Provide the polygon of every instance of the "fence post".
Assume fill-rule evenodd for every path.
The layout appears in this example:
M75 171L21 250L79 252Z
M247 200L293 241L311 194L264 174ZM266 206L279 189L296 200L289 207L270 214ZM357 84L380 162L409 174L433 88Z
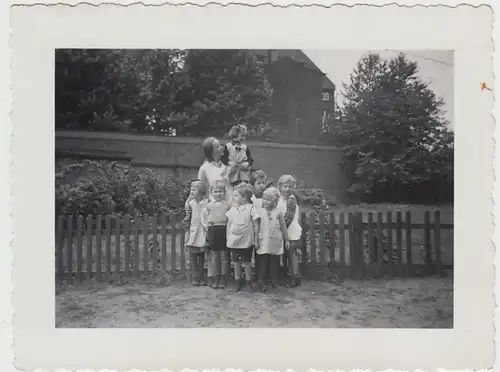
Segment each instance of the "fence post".
M114 217L115 225L115 267L113 272L117 275L120 275L121 271L121 223L122 221L119 215Z
M362 279L366 274L365 269L364 254L364 250L363 243L364 245L363 232L363 216L362 212L357 212L355 221L356 233L356 241L355 239L356 247L355 255L356 259L357 272L360 279Z
M149 224L150 220L148 214L144 214L146 215L143 215L143 274L146 279L149 275Z
M186 235L183 229L180 235L180 268L181 274L183 277L186 273L186 256L185 241Z
M130 274L130 266L131 262L130 258L131 252L131 246L132 242L130 238L130 215L127 214L124 219L123 226L124 234L123 232L124 238L124 245L125 243L124 250L124 255L125 253L124 262L124 276L129 276Z
M429 211L425 211L424 216L424 241L425 259L427 267L428 270L431 271L432 259L431 243L430 234L430 215Z
M93 236L93 217L90 215L87 216L86 225L87 223L86 230L86 271L87 269L86 275L86 279L90 281L92 277L93 255L92 256Z
M83 218L80 214L77 218L76 244L76 250L77 254L76 261L76 267L75 282L80 283L82 279L82 267L83 253L82 249L83 239Z
M139 276L140 253L139 248L139 238L140 230L141 218L136 213L134 216L134 249L133 254L134 252L134 276L138 278Z
M354 239L355 241L354 224L354 217L352 212L351 211L348 215L348 229L349 245L348 243L349 251L349 266L350 276L351 278L355 278L355 261L354 257L355 245Z
M389 275L393 276L394 275L393 254L393 232L392 215L392 211L388 211L390 212L387 212L387 238L388 236L387 243L387 262Z
M406 215L406 257L407 275L413 275L412 253L412 223L411 212L407 210Z
M378 212L377 215L377 229L376 234L377 238L376 242L377 260L377 266L379 275L383 275L385 270L383 256L384 249L383 228L383 217L382 212Z
M369 258L369 263L372 264L377 261L376 260L377 256L376 255L376 245L374 244L373 225L373 213L369 211L367 219L368 236Z
M177 233L177 227L175 221L171 221L172 232L171 241L171 253L170 257L171 263L171 268L173 274L176 270L176 253ZM184 232L185 231L181 228L179 231L183 234ZM194 263L190 262L190 266ZM180 248L183 249L183 247Z
M153 279L156 275L157 265L158 254L157 256L157 247L159 247L159 245L157 239L157 225L158 217L155 213L152 217L153 247L151 257L152 255L152 275Z
M319 261L321 268L321 269L323 273L325 262L325 257L326 235L326 219L325 212L321 211L319 213Z
M335 213L331 212L330 211L329 217L330 215L329 232L329 260L331 267L335 266Z
M64 239L64 216L60 215L57 219L56 234L56 256L57 262L56 261L57 278L59 283L63 281L64 275L64 270L63 257L64 251L63 247Z
M162 236L161 243L161 269L166 272L167 266L166 264L167 262L166 248L167 236L166 228L167 222L166 215L163 213L161 216L161 238Z
M396 215L396 247L397 265L397 269L396 271L397 275L401 276L403 272L402 246L402 212L397 210Z
M99 214L96 219L96 273L96 280L99 281L101 280L102 262L102 239L101 235L102 223L102 216Z
M301 260L300 264L301 268L301 273L302 277L305 277L306 273L307 250L307 246L306 237L308 232L307 227L308 226L307 217L305 212L301 212L301 224L302 228L301 239Z
M341 212L339 216L339 257L340 265L344 267L344 268L348 265L346 265L345 244L345 216L343 212Z
M68 284L72 283L73 261L73 216L68 214L67 219L67 232L68 230L67 239L67 272L67 276Z
M444 276L444 270L442 262L441 242L440 231L441 225L440 216L440 211L435 209L434 214L434 242L435 254L436 268L437 272L440 276Z
M316 265L315 267L316 259L316 252L317 248L316 243L316 213L314 212L310 212L309 215L309 236L310 244L309 261L316 272Z
M106 214L105 219L105 237L106 251L105 249L106 254L105 277L107 281L111 281L111 261L112 257L111 250L111 216Z

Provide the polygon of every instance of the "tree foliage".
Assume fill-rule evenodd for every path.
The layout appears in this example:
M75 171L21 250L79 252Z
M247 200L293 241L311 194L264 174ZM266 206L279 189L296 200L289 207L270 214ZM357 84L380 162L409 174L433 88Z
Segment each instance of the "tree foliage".
M355 199L369 201L397 201L420 202L453 201L453 133L448 129L446 121L443 117L443 103L419 76L417 63L408 60L404 54L388 60L382 60L378 54L370 54L360 60L350 78L350 84L344 84L344 105L340 111L340 117L335 118L329 131L335 135L336 143L342 147L343 153L342 165L350 181L350 186L348 190Z
M272 92L261 64L250 52L231 50L144 50L61 49L56 51L56 77L55 82L56 128L135 132L149 132L166 135L178 134L189 135L225 135L229 127L236 122L245 122L254 134L261 134L267 126Z

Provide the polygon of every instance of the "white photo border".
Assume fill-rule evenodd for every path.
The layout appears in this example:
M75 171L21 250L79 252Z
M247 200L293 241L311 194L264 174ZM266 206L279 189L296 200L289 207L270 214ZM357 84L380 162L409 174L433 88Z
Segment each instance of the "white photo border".
M179 370L187 367L201 370L209 368L276 369L365 369L479 369L492 367L494 350L493 245L492 197L493 177L493 93L480 90L480 81L493 81L492 64L492 12L490 7L401 7L394 5L375 7L367 5L322 7L318 6L281 8L269 6L250 7L243 5L172 6L150 7L139 4L126 7L104 4L97 7L90 5L14 7L11 13L12 40L12 135L13 217L14 229L13 256L14 351L17 369L110 369ZM165 329L55 329L53 189L54 185L54 48L229 48L454 50L455 70L455 241L455 309L453 330L310 329ZM228 352L226 348L210 348L213 343L242 339L242 331L251 346L262 345L262 357L258 359L244 347ZM254 25L270 25L258 29ZM201 351L194 355L193 348Z

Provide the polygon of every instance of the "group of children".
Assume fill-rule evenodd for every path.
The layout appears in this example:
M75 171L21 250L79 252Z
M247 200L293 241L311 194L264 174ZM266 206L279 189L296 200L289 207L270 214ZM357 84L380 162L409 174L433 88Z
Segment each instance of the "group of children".
M281 255L288 262L292 275L287 284L292 287L300 285L299 263L301 231L299 220L299 208L293 192L296 180L290 175L282 175L279 179L276 187L270 185L264 172L260 170L251 173L249 165L253 162L248 148L244 143L246 128L240 125L232 129L233 142L225 145L222 155L227 170L221 178L209 183L197 179L191 183L190 195L186 203L186 215L185 222L189 224L189 237L186 244L190 254L192 281L194 285L210 285L213 289L226 288L230 265L229 260L233 263L237 291L241 290L246 283L250 290L267 291L269 285L276 287L279 277ZM256 282L252 277L252 258L255 252ZM207 259L207 278L204 274L204 265Z

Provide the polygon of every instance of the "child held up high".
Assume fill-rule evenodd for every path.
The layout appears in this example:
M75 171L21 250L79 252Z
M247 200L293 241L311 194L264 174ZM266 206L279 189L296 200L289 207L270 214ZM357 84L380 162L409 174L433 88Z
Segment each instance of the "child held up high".
M211 266L214 279L211 285L214 289L226 287L226 279L228 264L228 254L226 237L226 233L228 217L226 215L230 208L229 204L226 199L226 184L222 181L216 181L210 188L211 198L207 203L203 219L206 223L207 227L207 234L208 250L212 252L211 257L212 261L207 263Z
M253 164L253 160L249 149L245 142L248 130L245 125L238 124L233 126L228 134L232 141L224 146L224 149L222 157L222 162L229 167L227 174L227 178L230 185L235 186L243 182L250 182L250 168Z
M245 277L248 283L250 290L254 289L252 281L252 271L251 260L254 247L258 248L258 244L259 224L260 216L257 210L251 202L252 194L253 196L252 187L248 183L243 183L235 187L233 194L233 203L231 208L226 214L228 218L227 231L227 245L231 254L231 258L234 264L234 271L237 284L237 292L242 289L244 281L242 277L242 268L244 269Z
M194 285L206 284L206 280L204 278L204 266L206 247L206 230L203 221L203 214L207 204L206 191L206 186L204 182L197 180L191 183L190 195L185 204L186 216L183 221L183 223L189 223L189 236L186 245L190 255L192 279Z
M283 247L288 251L289 245L288 230L285 223L283 211L277 208L280 196L279 190L274 187L270 187L263 192L262 203L262 209L260 222L259 239L259 243L257 252L258 256L259 266L257 275L260 288L263 292L267 291L267 281L270 280L273 287L275 287L278 281L280 260L280 255L284 254Z
M293 193L296 183L296 181L294 177L290 175L282 175L278 181L278 186L280 195L278 207L284 214L284 218L288 233L288 237L290 241L289 248L285 250L284 256L288 261L292 273L292 277L290 282L290 286L293 287L300 285L300 281L299 262L298 258L301 254L301 240L302 229L299 222L299 207L296 199Z

